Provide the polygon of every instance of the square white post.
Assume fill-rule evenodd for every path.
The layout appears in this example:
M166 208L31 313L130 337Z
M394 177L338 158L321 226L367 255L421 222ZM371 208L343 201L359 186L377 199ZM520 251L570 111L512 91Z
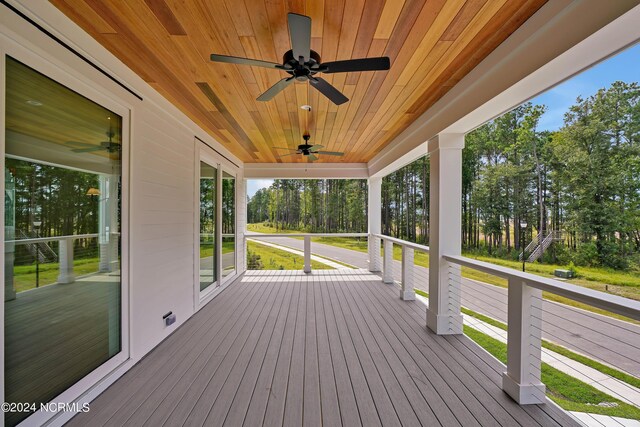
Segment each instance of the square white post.
M59 252L58 256L59 260L59 274L57 280L58 283L64 284L73 283L75 279L73 260L74 258L73 239L69 238L63 240L59 240Z
M402 246L402 281L401 285L400 298L407 301L415 300L414 281L414 249L410 248L406 246Z
M503 390L520 404L539 404L545 402L545 386L541 381L541 339L542 291L528 286L522 280L515 278L510 278L508 282L508 318L507 371L503 376Z
M310 273L311 271L311 243L310 236L305 236L304 239L304 272L306 273Z
M117 175L99 175L99 191L100 189L98 208L99 230L98 234L99 252L99 272L110 272L118 270L118 237L116 233L117 229L118 189L118 179Z
M460 267L445 260L444 255L459 255L461 251L461 205L462 183L462 150L464 146L464 134L440 134L428 142L428 152L430 156L430 218L429 227L430 231L429 290L429 306L427 310L427 326L437 334L462 334L462 316L460 312L460 294L461 290Z
M372 236L375 234L381 234L381 190L382 178L378 177L370 177L368 180L368 231L369 235L368 242L369 268L369 272L381 272L380 247L380 238Z
M393 273L393 243L389 240L384 240L383 270L383 282L387 284L394 284Z

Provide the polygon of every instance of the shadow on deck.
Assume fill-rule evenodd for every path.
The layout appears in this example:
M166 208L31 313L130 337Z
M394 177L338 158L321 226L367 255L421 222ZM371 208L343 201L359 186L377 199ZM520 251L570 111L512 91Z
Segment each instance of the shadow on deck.
M77 415L68 425L227 425L231 426L282 425L434 425L571 426L577 423L552 403L522 407L511 400L500 388L503 366L464 336L437 336L425 328L425 306L421 303L400 301L396 287L381 284L380 277L363 270L324 270L307 275L297 271L249 271L238 279L94 401L90 412Z

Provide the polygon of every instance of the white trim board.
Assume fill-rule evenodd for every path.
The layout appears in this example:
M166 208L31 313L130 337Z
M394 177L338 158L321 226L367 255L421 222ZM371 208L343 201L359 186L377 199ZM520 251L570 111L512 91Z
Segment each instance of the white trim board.
M244 163L244 179L272 179L287 178L302 179L306 178L321 179L332 179L369 178L367 163Z

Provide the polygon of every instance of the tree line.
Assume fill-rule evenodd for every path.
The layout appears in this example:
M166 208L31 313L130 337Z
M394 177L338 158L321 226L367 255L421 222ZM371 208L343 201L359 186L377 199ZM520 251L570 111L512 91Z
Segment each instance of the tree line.
M529 243L534 236L557 232L562 241L548 250L544 259L556 262L624 268L639 264L640 242L640 89L637 83L616 82L586 98L579 97L564 115L563 127L553 132L539 129L540 119L547 109L544 105L524 104L467 134L463 154L462 181L462 249L514 258L522 251L521 242ZM259 190L249 201L248 222L270 221L277 228L298 229L315 232L366 231L366 182L357 180L276 180L270 188ZM384 234L424 244L429 243L429 161L426 156L386 176L382 184L382 229Z
M7 206L9 198L5 194L5 225L13 224L15 239L97 233L98 227L98 196L87 195L88 188L96 188L100 185L98 175L10 158L5 158L5 191L14 193L12 206ZM24 245L17 245L16 250L16 260L20 262L30 263L33 259ZM97 246L95 241L84 239L73 242L78 250L81 246L91 246L81 248L95 252ZM53 241L48 244L54 246L58 243ZM40 227L34 226L39 222Z
M247 219L249 223L255 223L266 222L278 229L302 230L308 232L367 232L367 184L366 180L348 179L277 179L267 188L260 189L248 200L247 209Z
M539 121L547 107L527 103L480 127L467 135L463 152L462 191L462 248L500 256L515 257L522 251L521 241L529 242L534 236L555 231L562 236L561 244L554 245L545 256L557 262L625 268L638 264L640 246L640 89L637 83L617 82L587 98L578 98L565 114L562 128L553 132L539 130ZM417 161L385 177L383 181L383 229L386 234L422 243L428 243L428 158Z

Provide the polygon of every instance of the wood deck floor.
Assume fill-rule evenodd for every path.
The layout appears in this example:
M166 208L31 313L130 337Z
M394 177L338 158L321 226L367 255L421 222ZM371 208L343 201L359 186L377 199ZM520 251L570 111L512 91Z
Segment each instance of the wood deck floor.
M38 405L52 400L62 391L71 386L109 359L114 342L110 342L109 328L110 310L118 320L120 292L119 274L95 274L77 280L70 284L54 284L18 293L16 299L5 302L5 401L10 402L31 402ZM12 412L5 414L6 425L14 425L29 414L22 412ZM119 337L114 337L118 340L115 351L119 349ZM117 323L114 327L119 330Z
M578 423L552 404L521 407L504 394L499 385L504 367L464 336L437 336L426 330L424 304L400 301L396 287L382 284L380 278L363 270L326 270L307 275L297 271L251 271L242 276L180 328L92 403L90 412L78 415L67 424L73 426L127 425L172 426L183 425L276 426L325 425L367 426L421 425L470 426L479 425L570 426Z

